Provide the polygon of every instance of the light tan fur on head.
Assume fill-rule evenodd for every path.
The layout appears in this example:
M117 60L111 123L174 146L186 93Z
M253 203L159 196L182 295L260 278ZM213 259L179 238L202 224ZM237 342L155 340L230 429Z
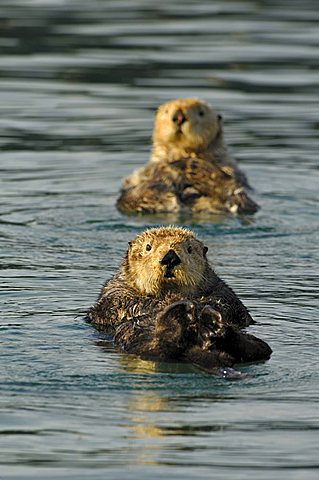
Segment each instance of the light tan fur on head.
M154 149L153 156L153 161L157 161L157 156L162 156L171 157L171 160L175 160L183 156L188 156L199 153L213 147L214 143L220 144L222 141L222 132L221 117L206 103L194 98L188 98L173 100L165 103L158 108L155 119L155 124L153 134ZM180 122L176 121L176 115L183 115L184 121Z
M195 292L203 277L207 264L206 254L207 248L196 237L189 229L171 226L169 227L152 228L137 236L129 245L128 251L122 267L127 283L133 287L139 294L144 295L160 296L170 291L190 295ZM173 268L174 277L170 278L165 277L166 267L160 263L164 257L170 250L174 251L182 262Z

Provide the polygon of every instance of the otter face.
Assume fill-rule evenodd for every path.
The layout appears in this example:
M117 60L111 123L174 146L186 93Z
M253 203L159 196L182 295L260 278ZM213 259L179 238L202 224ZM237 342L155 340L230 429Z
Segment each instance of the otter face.
M221 116L216 113L209 105L197 99L178 99L166 103L160 106L155 117L155 123L153 135L153 140L155 144L173 145L186 151L195 151L207 148L210 143L214 141L221 130Z
M141 295L149 295L160 296L170 291L180 293L184 295L190 295L194 293L202 279L207 265L206 253L207 249L195 236L190 230L176 227L162 227L148 230L130 242L124 267L126 279Z

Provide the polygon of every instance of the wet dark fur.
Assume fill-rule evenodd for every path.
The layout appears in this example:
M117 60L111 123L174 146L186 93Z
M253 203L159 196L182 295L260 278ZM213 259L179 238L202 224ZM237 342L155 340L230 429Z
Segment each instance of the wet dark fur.
M113 336L115 344L119 345L124 351L138 355L144 358L157 358L165 360L177 360L190 362L204 371L213 373L217 368L231 366L235 363L265 360L271 356L271 349L266 343L250 334L244 332L240 329L254 322L248 311L235 294L214 272L208 264L204 282L200 285L195 293L187 298L178 293L169 292L161 296L150 296L140 295L127 284L124 274L126 259L120 270L110 281L105 284L97 301L88 312L87 319L101 329L106 331Z
M248 195L244 185L235 176L228 173L226 168L222 168L201 159L186 158L167 164L166 162L150 163L145 166L141 175L144 179L137 185L122 188L117 204L118 209L124 212L157 213L174 212L205 213L226 213L253 214L260 208Z

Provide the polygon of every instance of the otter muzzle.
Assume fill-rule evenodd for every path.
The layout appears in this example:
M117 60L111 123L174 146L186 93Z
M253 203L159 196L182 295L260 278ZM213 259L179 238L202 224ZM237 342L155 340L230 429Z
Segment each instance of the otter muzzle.
M179 126L180 127L187 119L183 111L179 109L174 114L172 118L173 122Z
M175 252L174 250L170 249L165 255L162 259L160 263L167 268L164 275L166 278L170 278L174 277L173 270L175 267L181 263L181 260Z

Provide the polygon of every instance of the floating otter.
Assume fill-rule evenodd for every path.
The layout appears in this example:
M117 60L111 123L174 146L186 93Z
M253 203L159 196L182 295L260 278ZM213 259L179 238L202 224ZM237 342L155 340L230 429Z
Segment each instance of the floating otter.
M269 359L272 350L265 342L240 330L254 322L247 309L228 285L217 276L209 264L206 255L207 249L190 230L177 227L161 227L148 230L136 237L129 245L128 250L118 271L103 287L97 301L90 309L86 318L100 329L108 331L123 350L146 358L187 361L210 373L219 367L231 366L235 363Z
M249 188L246 176L239 168L234 160L230 158L223 137L222 118L208 104L193 98L174 100L161 105L156 113L153 135L153 150L149 163L123 180L123 187L117 205L120 211L127 213L133 212L148 213L166 213L170 212L251 214L258 210L258 206L249 196L247 192Z

